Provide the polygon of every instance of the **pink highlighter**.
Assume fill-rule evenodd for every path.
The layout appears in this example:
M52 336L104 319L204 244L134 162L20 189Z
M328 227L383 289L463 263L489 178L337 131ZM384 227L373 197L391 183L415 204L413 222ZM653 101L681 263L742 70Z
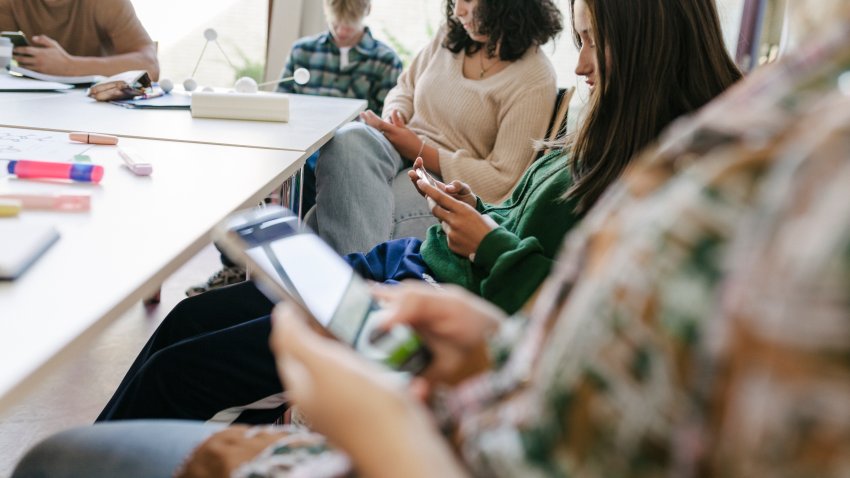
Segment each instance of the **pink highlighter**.
M19 207L25 210L48 210L62 212L80 212L89 211L91 207L91 197L87 195L59 194L0 194L0 202L5 201L18 201Z
M102 166L90 164L45 162L44 161L24 160L0 160L0 172L4 169L10 174L14 175L21 179L59 179L70 180L76 182L95 183L99 183L103 176L104 171ZM3 162L7 163L5 168L1 167Z

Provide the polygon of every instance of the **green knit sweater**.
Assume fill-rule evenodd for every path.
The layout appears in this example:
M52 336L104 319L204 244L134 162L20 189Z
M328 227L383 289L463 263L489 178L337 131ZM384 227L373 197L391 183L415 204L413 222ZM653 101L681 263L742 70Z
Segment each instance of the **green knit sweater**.
M439 282L458 284L499 306L509 314L519 310L538 288L551 270L556 255L565 235L581 218L574 212L576 200L564 200L564 195L572 183L566 155L563 151L556 151L535 162L524 174L508 199L500 205L489 205L478 201L477 210L493 219L500 226L487 234L476 251L474 264L466 258L453 253L448 247L446 235L438 224L430 228L420 251L424 261L431 269Z

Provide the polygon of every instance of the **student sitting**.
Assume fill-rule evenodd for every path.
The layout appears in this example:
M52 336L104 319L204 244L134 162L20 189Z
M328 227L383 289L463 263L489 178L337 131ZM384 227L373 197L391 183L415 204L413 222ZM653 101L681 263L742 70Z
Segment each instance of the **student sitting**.
M850 360L850 218L842 206L848 202L850 98L838 91L838 75L846 69L850 30L844 31L772 70L758 75L668 136L672 141L638 161L569 240L559 266L547 282L529 319L506 320L498 310L456 289L445 293L417 285L383 288L378 295L400 304L394 321L413 324L439 353L431 372L405 391L382 370L343 346L313 334L290 307L276 311L273 342L283 377L317 431L327 433L333 448L318 434L296 429L232 427L220 432L208 424L184 422L125 422L78 429L55 436L29 453L13 476L97 476L92 472L123 476L232 477L331 476L480 476L495 477L566 476L845 477L850 449ZM575 0L577 14L583 2L605 12L605 4L627 10L635 0ZM669 13L676 3L697 3L703 0L664 0ZM433 413L421 404L430 391L434 408Z
M418 53L385 100L382 120L374 110L361 115L365 123L352 123L339 129L332 140L322 149L316 167L315 231L340 254L364 251L392 238L421 236L434 221L425 203L411 187L393 192L391 181L419 155L431 172L448 180L466 181L487 202L496 203L506 199L535 156L530 143L544 134L553 110L557 91L554 69L541 47L562 30L561 15L553 0L497 1L493 0L447 1L445 23L430 44Z
M575 29L580 52L576 72L593 85L588 119L563 151L557 151L533 164L508 200L495 206L474 199L469 187L460 183L430 189L422 180L417 185L438 202L434 210L445 225L432 226L424 243L413 239L393 241L378 246L369 253L348 255L346 259L362 276L380 282L422 277L426 272L439 282L457 284L513 313L527 301L549 273L563 236L628 164L631 158L675 118L706 103L740 77L738 71L726 53L713 7L705 12L690 4L674 9L682 14L651 16L653 29L631 25L632 18L605 11L611 18L576 16ZM272 356L267 346L272 305L251 282L214 290L183 301L165 319L132 366L116 392L99 417L99 421L135 418L181 418L258 423L274 421L286 406ZM697 32L682 18L687 12L701 19L709 30ZM638 7L655 15L653 2ZM662 43L655 34L676 40ZM659 91L678 91L676 95L655 93ZM596 49L601 36L606 48Z
M369 109L380 114L387 94L395 85L402 70L402 62L392 48L373 38L369 27L363 24L371 9L371 0L323 0L325 16L328 20L329 30L321 34L300 39L293 46L281 77L290 78L299 67L310 71L310 81L303 86L291 81L279 83L278 92L362 99L367 100ZM222 255L221 260L224 268L213 274L206 282L193 286L186 290L186 295L190 297L214 288L244 281L246 277L245 270ZM315 166L320 153L316 152L308 158L305 165L301 209L306 212L315 204Z
M21 30L28 36L32 46L14 48L14 58L21 67L50 75L64 76L111 75L131 70L146 70L154 81L160 77L155 45L136 16L131 0L0 0L0 30L9 31Z

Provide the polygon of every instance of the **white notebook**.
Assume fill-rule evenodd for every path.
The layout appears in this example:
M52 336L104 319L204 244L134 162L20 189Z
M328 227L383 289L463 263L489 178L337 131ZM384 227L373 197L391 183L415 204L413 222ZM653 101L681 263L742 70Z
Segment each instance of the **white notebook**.
M66 84L77 85L94 84L106 77L99 75L71 76L64 76L50 75L38 72L17 66L13 66L8 69L13 74L21 75L43 81L53 82Z
M49 249L60 237L58 232L53 226L37 224L29 224L13 219L0 219L0 280L10 280L19 277L23 272Z

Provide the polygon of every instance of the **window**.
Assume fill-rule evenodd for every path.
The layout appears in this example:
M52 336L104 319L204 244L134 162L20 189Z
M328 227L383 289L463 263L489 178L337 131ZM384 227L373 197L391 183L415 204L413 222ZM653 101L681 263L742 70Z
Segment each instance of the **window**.
M208 45L195 77L199 85L222 86L232 86L236 78L247 74L258 79L262 76L265 61L269 0L133 0L137 14L152 38L157 44L162 78L170 78L177 84L190 77L205 43L203 32L208 28L214 28L218 33L218 43L235 66L230 66L221 51L212 43Z

